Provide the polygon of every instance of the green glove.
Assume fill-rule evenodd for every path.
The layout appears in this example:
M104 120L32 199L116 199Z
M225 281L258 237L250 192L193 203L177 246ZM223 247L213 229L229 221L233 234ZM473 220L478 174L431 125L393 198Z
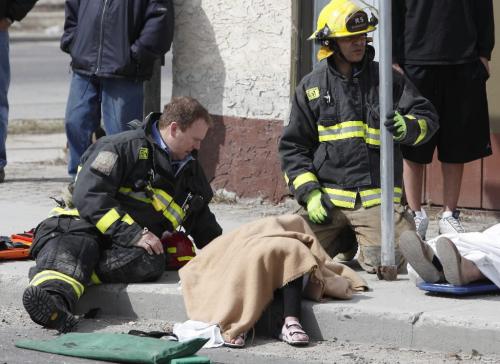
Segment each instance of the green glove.
M323 206L321 200L321 196L322 194L320 190L316 189L309 194L307 201L307 210L309 218L313 223L319 224L323 223L328 215L327 212Z
M394 140L399 141L403 140L406 136L407 132L407 127L406 118L399 113L398 111L394 111L394 112L388 115L386 120L384 124L387 128L394 136Z

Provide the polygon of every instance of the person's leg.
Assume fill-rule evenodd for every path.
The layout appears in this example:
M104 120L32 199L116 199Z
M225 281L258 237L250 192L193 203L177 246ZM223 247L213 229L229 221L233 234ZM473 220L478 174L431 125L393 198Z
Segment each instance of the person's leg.
M115 134L129 129L127 124L134 119L142 120L143 116L143 82L124 79L109 79L101 79L103 85L102 94L102 111L105 130L107 135Z
M301 215L307 222L322 246L330 257L333 258L342 253L351 253L354 249L354 256L357 249L357 243L354 234L344 234L344 239L337 239L344 229L349 228L349 222L343 212L343 209L335 208L332 212L332 219L331 223L325 224L316 224L310 221L307 212L302 207L297 213ZM350 236L354 237L351 242Z
M412 214L417 232L421 238L425 240L428 226L429 220L424 210L421 205L425 165L431 163L438 139L437 135L434 135L428 142L420 146L415 147L411 146L401 146L401 150L403 154L404 160L403 176L405 195ZM438 78L439 75L438 68L431 66L409 65L404 65L404 71L406 75L414 84L419 90L422 95L431 101L439 113L442 88Z
M302 288L302 283L303 277L299 277L281 288L283 295L284 319L280 339L292 345L307 345L309 342L309 338L303 329L300 323Z
M486 91L486 81L488 74L480 60L466 64L443 66L441 71L443 75L442 79L447 91L445 95L441 113L440 137L438 147L438 157L442 164L443 184L443 213L442 218L439 222L439 233L455 233L465 232L460 220L457 205L460 194L464 163L483 158L492 154L490 138L488 105Z
M9 36L7 31L0 31L0 183L3 182L5 176L4 168L7 163L5 142L6 144L8 121L8 115L9 107L7 95L10 82L9 44Z
M461 187L461 183L463 174L464 164L458 163L446 163L442 162L441 166L443 177L443 210L452 212L456 209L460 193Z
M403 163L403 176L405 191L405 196L412 214L417 232L422 239L425 240L429 221L424 209L422 208L421 204L425 165L420 163L413 162L404 158Z
M145 249L137 247L122 247L114 245L109 249L105 249L101 253L100 259L95 272L100 281L107 283L135 283L152 281L156 280L164 273L166 265L166 258L164 254L156 255L157 254L149 255Z
M36 260L36 266L29 270L30 283L23 294L23 305L33 321L45 327L64 332L70 331L77 324L77 320L72 313L77 302L90 282L94 267L99 258L99 246L96 234L92 232L94 227L85 222L68 217L53 217L43 221L37 229L31 251L33 256Z
M443 266L445 279L452 285L465 285L477 280L481 280L486 278L473 262L462 257L455 245L451 240L445 237L440 237L436 243L436 252Z
M65 116L65 126L68 143L69 151L68 174L74 178L76 175L81 156L91 144L92 134L100 124L101 117L100 96L100 87L98 81L85 76L74 73L71 81Z
M408 204L412 211L421 211L421 204L423 184L425 165L420 163L413 162L405 159L403 162L404 166L403 170L403 174L405 190L406 197Z
M444 280L443 268L441 263L430 246L421 240L421 239L417 233L413 231L403 231L399 240L399 247L403 255L411 266L425 282L436 283Z
M369 273L376 273L377 267L381 265L381 246L382 242L380 220L381 222L381 205L365 208L359 206L353 210L345 210L345 213L356 233L358 238L359 247L358 262L365 271ZM400 234L404 231L414 231L415 229L410 215L406 213L403 207L399 205L394 205L395 244L395 264L400 272L405 271L405 259L398 246Z

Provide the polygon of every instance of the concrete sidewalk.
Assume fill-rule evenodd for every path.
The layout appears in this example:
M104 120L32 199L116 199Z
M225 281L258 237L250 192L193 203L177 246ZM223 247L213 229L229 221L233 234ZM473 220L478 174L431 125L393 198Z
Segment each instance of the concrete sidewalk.
M469 353L474 350L482 354L500 354L500 316L498 309L500 295L484 295L471 297L453 298L431 296L415 288L406 275L400 275L398 281L392 282L379 281L375 276L360 272L369 283L371 290L357 295L350 301L330 301L319 304L307 301L303 302L303 321L308 332L316 339L348 341L414 349ZM54 204L49 197L57 197L61 188L69 181L66 175L63 149L65 145L64 133L43 135L27 134L13 134L8 137L8 155L9 163L6 169L6 182L0 185L0 236L29 229L43 219ZM77 307L80 313L99 306L102 315L116 316L134 319L159 319L171 322L185 321L186 316L176 273L167 272L160 282L150 284L104 285L90 288ZM290 205L274 206L255 200L229 204L214 204L213 209L226 232L261 216L285 213L291 210ZM19 306L22 293L27 284L27 272L33 261L0 262L0 304L4 307ZM470 230L480 230L498 221L498 214L464 210L464 226ZM433 217L429 237L435 236L437 220Z

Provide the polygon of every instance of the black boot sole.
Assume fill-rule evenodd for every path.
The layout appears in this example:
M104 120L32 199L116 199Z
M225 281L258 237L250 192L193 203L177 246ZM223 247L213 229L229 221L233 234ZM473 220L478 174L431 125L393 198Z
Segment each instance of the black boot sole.
M36 286L30 286L24 291L23 298L23 305L33 321L42 326L50 329L54 329L62 333L70 332L75 328L78 322L78 319L70 313L58 307L51 295L41 288Z

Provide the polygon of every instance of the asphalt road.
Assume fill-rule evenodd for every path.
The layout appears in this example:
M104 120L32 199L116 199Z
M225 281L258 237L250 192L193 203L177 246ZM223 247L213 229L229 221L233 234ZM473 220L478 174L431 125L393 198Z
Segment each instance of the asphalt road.
M71 76L70 64L70 57L59 49L59 42L11 42L10 47L11 75L11 83L9 92L10 112L10 119L64 119L65 106L67 98ZM170 100L172 79L171 74L171 66L162 67L162 105ZM166 59L166 64L171 65L171 54L169 53Z
M426 352L373 345L342 342L335 340L331 341L313 342L306 348L293 348L284 343L272 339L260 338L255 338L252 344L250 338L246 349L234 349L222 348L202 350L199 354L208 356L214 364L222 363L233 364L328 364L332 363L343 364L355 364L446 363L480 363L489 364L498 362L498 356L483 356L478 353L467 354ZM27 339L36 340L49 340L55 337L55 332L41 328L30 320L21 307L0 308L0 335L4 338L0 342L0 363L14 364L41 363L91 364L106 363L102 361L77 358L16 348L14 344L18 341ZM132 329L144 331L170 331L171 324L155 320L140 321L118 320L105 317L96 319L83 319L78 326L78 332L102 332L125 333Z

